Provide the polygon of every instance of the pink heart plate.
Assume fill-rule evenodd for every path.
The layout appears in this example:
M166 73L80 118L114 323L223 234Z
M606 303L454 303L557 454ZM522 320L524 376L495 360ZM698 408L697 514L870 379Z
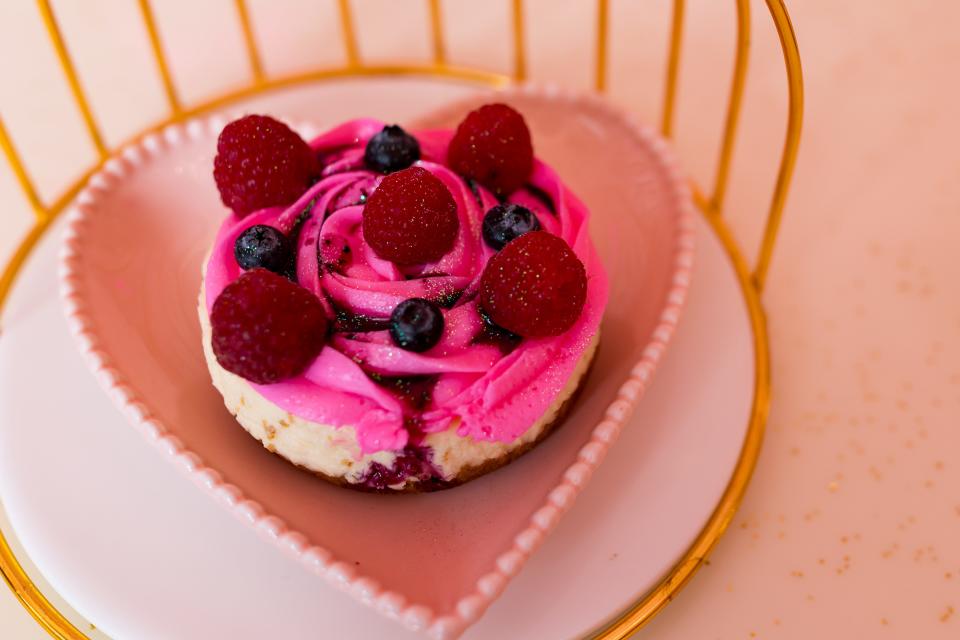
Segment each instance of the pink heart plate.
M494 99L511 103L527 117L537 154L552 165L592 210L591 232L611 278L610 303L602 327L602 342L595 368L578 403L563 427L534 451L501 470L456 489L426 495L388 496L363 494L334 487L270 454L236 424L211 385L202 357L196 307L201 261L225 212L210 175L216 137L227 119L216 117L174 125L122 151L93 176L68 217L61 264L61 290L71 330L96 377L133 424L194 479L197 485L313 572L405 626L441 639L456 637L485 611L573 502L635 408L675 329L689 282L693 248L693 217L688 190L663 142L650 131L637 126L599 99L534 88L523 87L463 100L410 125L453 126L472 107ZM319 132L315 127L300 127L305 136Z

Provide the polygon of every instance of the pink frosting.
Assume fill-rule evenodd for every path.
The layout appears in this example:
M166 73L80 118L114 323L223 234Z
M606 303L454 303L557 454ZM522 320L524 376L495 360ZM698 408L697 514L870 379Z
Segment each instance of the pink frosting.
M271 385L252 385L269 401L300 418L325 424L354 426L363 453L401 449L422 435L447 429L455 417L460 418L457 434L487 441L514 442L550 408L567 382L598 329L608 294L608 280L587 232L588 210L566 187L550 167L537 160L528 186L507 198L534 211L544 229L565 239L587 268L588 288L585 307L575 326L558 337L522 340L511 351L487 339L475 298L484 266L494 253L481 239L483 213L499 202L484 187L472 187L443 164L452 131L417 131L423 158L416 164L430 171L446 184L456 203L461 228L453 249L435 263L403 268L377 257L363 240L361 227L362 203L383 177L364 168L363 153L367 140L384 127L382 122L360 118L337 127L310 142L325 166L321 178L292 206L263 209L242 219L230 214L220 228L206 269L206 302L208 313L221 290L242 273L232 253L236 238L251 225L269 224L289 234L306 211L297 240L297 279L323 302L337 329L319 355L302 375ZM456 303L444 311L445 331L438 345L423 353L408 352L392 344L384 323L396 305L411 296Z

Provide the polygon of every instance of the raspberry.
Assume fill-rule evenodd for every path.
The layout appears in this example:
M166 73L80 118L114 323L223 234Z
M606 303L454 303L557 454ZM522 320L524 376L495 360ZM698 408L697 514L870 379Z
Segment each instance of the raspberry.
M476 180L499 196L506 196L526 183L531 173L533 164L533 152L530 133L521 114L505 104L488 104L472 112L460 123L448 149L448 164L455 171L465 177Z
M241 217L261 208L290 204L305 191L317 170L315 158L307 143L284 124L267 116L249 115L227 124L218 138L217 154L214 160L214 177L223 203Z
M387 175L369 197L363 211L362 227L365 241L380 257L401 265L417 264L436 261L451 249L455 241L459 227L455 201L449 191L440 179L421 167L411 167L401 171Z
M585 267L563 239L543 231L532 231L510 242L497 254L490 259L481 277L480 304L483 310L495 324L523 337L542 337L559 335L572 327L581 313L585 302L587 285Z
M320 352L326 340L327 322L322 304L314 295L279 275L262 268L256 268L241 275L237 280L225 287L214 303L210 316L213 352L222 367L254 383L270 384L300 374Z

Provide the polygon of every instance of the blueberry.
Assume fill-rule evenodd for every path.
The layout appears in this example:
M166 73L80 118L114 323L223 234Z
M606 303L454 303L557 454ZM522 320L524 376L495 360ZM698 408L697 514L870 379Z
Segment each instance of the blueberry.
M247 229L237 238L234 248L234 255L239 266L246 270L262 267L276 273L281 273L289 266L291 255L289 242L282 232L273 227L265 225L256 225Z
M485 214L482 225L482 234L485 241L491 248L499 251L509 242L529 232L540 230L541 226L535 214L527 208L516 204L507 203L496 205Z
M419 298L411 298L400 303L391 314L389 332L395 344L408 351L421 352L428 350L439 342L444 328L444 319L440 308L435 304L427 300Z
M411 166L414 162L420 159L420 147L418 141L399 126L395 125L388 125L370 139L366 147L364 155L364 162L369 169L385 173L392 173Z

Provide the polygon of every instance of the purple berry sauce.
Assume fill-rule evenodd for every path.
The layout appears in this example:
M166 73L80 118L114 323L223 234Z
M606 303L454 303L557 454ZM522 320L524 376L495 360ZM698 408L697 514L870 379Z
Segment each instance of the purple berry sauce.
M359 484L366 488L374 490L384 490L391 486L400 484L411 478L416 478L420 483L420 488L427 491L444 488L448 483L443 478L439 471L432 463L432 449L426 446L416 445L408 445L396 458L393 466L389 468L379 463L373 463Z

